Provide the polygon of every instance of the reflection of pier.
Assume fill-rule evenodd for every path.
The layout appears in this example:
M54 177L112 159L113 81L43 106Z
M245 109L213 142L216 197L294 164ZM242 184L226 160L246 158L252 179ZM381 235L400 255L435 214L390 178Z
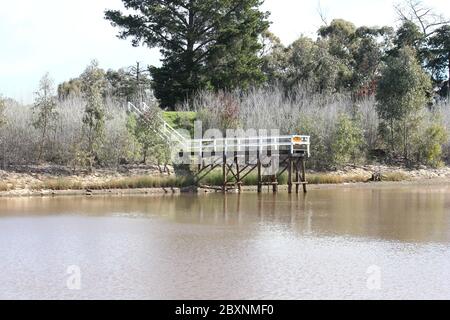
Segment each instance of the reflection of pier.
M281 196L273 194L260 194L256 195L240 194L226 194L222 197L218 197L215 201L218 208L221 206L221 210L214 211L214 221L217 225L220 221L228 225L244 225L250 222L256 222L262 225L269 223L279 223L292 226L292 228L301 228L302 232L309 234L312 230L312 209L308 206L307 198L296 194ZM252 201L248 201L248 197L251 197ZM206 222L203 216L202 222ZM255 196L257 200L254 202Z

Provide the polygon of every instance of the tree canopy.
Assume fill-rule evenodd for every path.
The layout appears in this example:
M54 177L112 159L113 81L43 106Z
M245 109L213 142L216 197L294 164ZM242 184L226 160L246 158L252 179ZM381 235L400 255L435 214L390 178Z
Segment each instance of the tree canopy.
M122 12L118 10L107 10L104 17L120 29L119 38L131 38L134 46L143 45L160 48L162 56L162 67L151 67L156 97L160 100L162 105L171 107L187 98L197 90L209 87L216 89L248 85L261 82L264 78L260 68L261 60L257 53L262 48L258 38L269 27L268 13L260 11L262 0L122 0L125 8L133 12Z

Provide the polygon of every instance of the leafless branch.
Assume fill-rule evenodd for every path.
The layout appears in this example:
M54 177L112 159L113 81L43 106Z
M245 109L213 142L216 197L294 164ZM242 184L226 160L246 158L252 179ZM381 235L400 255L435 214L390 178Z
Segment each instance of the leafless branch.
M323 9L321 3L321 1L319 0L318 2L318 6L317 11L322 22L325 26L328 26L328 20L326 16L326 14Z
M404 22L406 21L411 22L415 24L420 27L423 33L425 38L427 38L433 34L434 34L436 29L441 26L450 23L450 20L445 18L443 15L436 14L432 8L428 7L420 0L406 0L401 4L396 4L394 8L400 20Z

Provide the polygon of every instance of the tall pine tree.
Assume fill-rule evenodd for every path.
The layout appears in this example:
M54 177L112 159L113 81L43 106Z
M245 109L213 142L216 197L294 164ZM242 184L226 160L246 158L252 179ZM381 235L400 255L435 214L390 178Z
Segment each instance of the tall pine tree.
M171 107L190 97L195 91L205 88L219 89L224 88L230 89L237 86L245 87L263 81L264 76L260 69L261 61L257 54L261 48L259 37L269 27L268 14L259 10L264 0L122 0L126 9L131 11L106 10L105 17L115 26L120 27L119 38L131 38L134 46L145 45L151 48L156 47L160 48L162 56L162 68L152 67L151 72L154 82L155 95L161 102L162 106Z

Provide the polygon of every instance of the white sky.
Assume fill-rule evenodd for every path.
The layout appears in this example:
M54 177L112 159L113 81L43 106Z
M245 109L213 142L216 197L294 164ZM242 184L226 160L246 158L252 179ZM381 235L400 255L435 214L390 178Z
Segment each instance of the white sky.
M123 8L120 0L0 0L0 94L17 99L22 102L31 102L39 80L44 73L49 72L57 83L78 76L92 59L97 59L103 68L117 68L131 65L138 61L147 64L159 64L159 53L157 49L133 48L129 41L117 39L115 36L117 32L103 17L105 9ZM318 13L319 0L265 0L264 9L271 12L272 30L286 44L292 42L302 34L315 37L315 33L321 23ZM391 25L395 23L395 14L393 8L394 0L321 0L320 4L328 19L341 18L352 21L357 25ZM435 8L440 13L450 12L450 0L425 0L426 4Z

